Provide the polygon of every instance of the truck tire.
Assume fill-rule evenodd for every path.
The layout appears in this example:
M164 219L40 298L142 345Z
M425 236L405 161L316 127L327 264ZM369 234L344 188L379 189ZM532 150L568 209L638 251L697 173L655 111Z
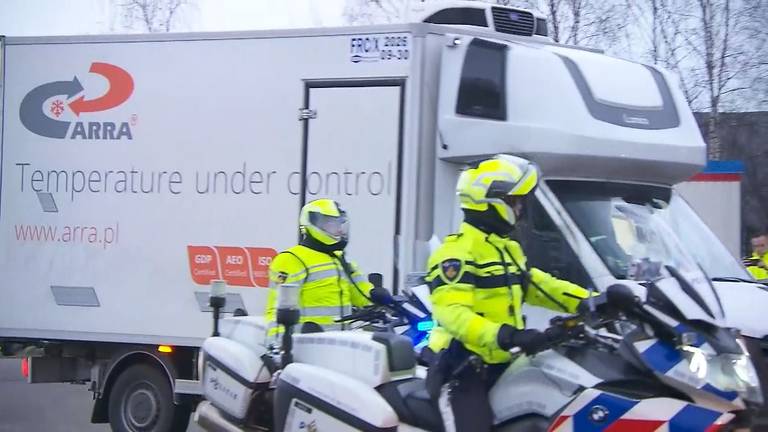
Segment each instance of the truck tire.
M191 408L186 405L175 405L173 401L173 393L167 376L156 368L146 364L136 364L127 368L117 377L109 396L109 419L112 430L116 432L181 432L185 431L189 422Z

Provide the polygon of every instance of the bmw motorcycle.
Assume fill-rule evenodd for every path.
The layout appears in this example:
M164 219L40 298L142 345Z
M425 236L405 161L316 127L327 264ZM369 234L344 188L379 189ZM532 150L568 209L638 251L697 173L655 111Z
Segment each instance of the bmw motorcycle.
M490 396L497 431L633 430L710 431L749 427L752 408L762 403L762 393L752 362L737 331L723 327L722 308L696 284L691 284L675 267L667 266L647 282L615 285L590 301L578 316L559 318L550 323L561 337L547 350L530 357L518 355L491 391ZM293 334L289 329L279 357L247 340L247 324L239 329L228 329L228 336L210 338L204 343L201 374L206 401L197 406L196 421L206 430L343 431L443 431L441 412L427 391L425 379L418 377L412 341L394 332L317 332ZM283 321L288 330L298 318ZM469 358L463 367L474 367L478 364Z

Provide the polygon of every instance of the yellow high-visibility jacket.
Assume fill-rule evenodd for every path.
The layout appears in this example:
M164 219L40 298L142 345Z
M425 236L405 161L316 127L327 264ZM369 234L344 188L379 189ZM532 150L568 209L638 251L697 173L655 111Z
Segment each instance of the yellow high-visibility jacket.
M755 279L758 280L768 279L768 270L762 267L758 266L747 266L746 268ZM761 257L753 253L749 259L754 260L761 261L766 264L768 264L768 252Z
M440 248L433 253L428 262L429 272L427 278L432 288L433 317L437 323L430 336L429 347L436 352L446 348L454 337L463 343L467 349L481 356L485 362L493 364L511 361L509 352L498 347L497 334L502 324L508 324L520 329L525 328L521 309L524 302L568 313L574 312L581 300L589 296L589 292L580 286L556 278L545 272L535 268L527 268L526 258L520 246L516 241L493 234L488 234L467 223L462 223L459 233L448 236ZM526 273L530 279L527 283L522 283Z
M276 325L277 286L283 283L294 283L300 285L300 292L301 322L313 321L327 329L338 329L343 327L333 321L341 316L349 314L353 305L360 307L370 303L368 296L372 286L360 272L354 263L349 263L351 274L347 275L341 263L341 252L327 253L318 251L302 245L296 245L278 254L269 267L270 289L265 316L270 323L269 335L274 336L282 330Z

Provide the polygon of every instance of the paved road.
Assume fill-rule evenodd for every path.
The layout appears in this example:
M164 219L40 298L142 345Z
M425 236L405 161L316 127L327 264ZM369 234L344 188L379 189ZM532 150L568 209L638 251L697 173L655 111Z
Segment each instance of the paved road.
M20 373L20 361L13 359L1 359L0 364L0 432L42 431L49 432L108 432L111 428L107 425L94 425L89 422L92 405L91 394L84 385L58 384L26 384ZM188 431L201 432L203 431L191 422Z

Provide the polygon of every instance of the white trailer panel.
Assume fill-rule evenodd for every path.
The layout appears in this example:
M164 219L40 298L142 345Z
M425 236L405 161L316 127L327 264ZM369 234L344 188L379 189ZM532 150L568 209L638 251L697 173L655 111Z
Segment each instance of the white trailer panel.
M9 39L6 50L2 179L0 210L0 270L5 301L0 304L0 336L197 345L210 330L210 314L205 313L209 280L219 278L228 279L231 294L230 308L243 305L250 313L261 314L267 282L266 269L275 252L296 243L298 211L303 201L327 195L349 208L355 225L350 256L367 269L384 272L391 285L395 269L392 242L395 237L404 90L413 55L413 35L404 26L381 34L369 29L357 33L251 34L118 38ZM297 118L307 102L318 114L311 127ZM308 174L305 186L300 179L305 169Z

